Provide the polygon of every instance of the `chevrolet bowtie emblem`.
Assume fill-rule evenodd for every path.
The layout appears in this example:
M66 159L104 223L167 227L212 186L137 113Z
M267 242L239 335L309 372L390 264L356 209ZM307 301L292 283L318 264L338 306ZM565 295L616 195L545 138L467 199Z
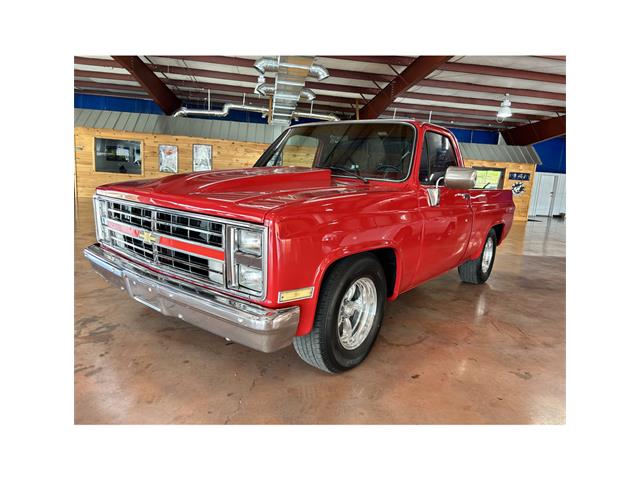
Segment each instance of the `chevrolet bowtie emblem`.
M158 238L151 233L152 232L144 231L140 231L138 235L140 239L141 239L146 243L150 243L152 244L157 242Z

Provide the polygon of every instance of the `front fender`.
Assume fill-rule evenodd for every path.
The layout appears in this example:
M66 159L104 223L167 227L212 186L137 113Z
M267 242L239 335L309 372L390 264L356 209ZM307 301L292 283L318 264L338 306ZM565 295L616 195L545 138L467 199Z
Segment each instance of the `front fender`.
M304 218L291 218L276 223L276 249L273 285L280 291L293 290L311 286L315 288L313 298L291 303L300 306L301 312L297 335L306 335L311 329L314 321L316 305L323 281L328 270L337 261L355 255L384 248L391 249L395 255L396 263L394 288L389 299L395 299L401 291L406 288L416 266L420 248L420 241L422 233L421 221L417 213L410 213L405 210L375 214L350 214L336 218L335 214L325 218L318 214Z

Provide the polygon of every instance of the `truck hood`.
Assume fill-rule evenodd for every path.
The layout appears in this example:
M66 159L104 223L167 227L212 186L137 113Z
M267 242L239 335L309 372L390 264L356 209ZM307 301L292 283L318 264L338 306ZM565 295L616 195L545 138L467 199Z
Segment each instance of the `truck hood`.
M98 187L97 193L126 199L152 205L257 223L263 223L268 212L295 203L321 200L339 199L372 191L398 190L401 184L393 183L378 184L373 182L366 184L357 181L332 178L330 170L300 167L262 167L197 173L180 174L158 179L123 182Z

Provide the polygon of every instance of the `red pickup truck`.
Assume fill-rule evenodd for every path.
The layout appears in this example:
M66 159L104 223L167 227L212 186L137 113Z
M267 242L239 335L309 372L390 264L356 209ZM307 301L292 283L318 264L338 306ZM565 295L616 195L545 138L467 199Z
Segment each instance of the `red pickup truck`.
M166 315L173 316L251 348L269 353L292 344L304 362L328 372L341 372L364 361L380 329L385 302L457 266L461 281L478 284L486 281L491 273L496 249L510 231L514 210L511 191L486 189L475 185L476 171L464 167L456 139L450 131L428 123L400 120L307 123L288 128L264 153L253 168L183 174L156 179L109 184L98 188L94 200L97 243L85 249L85 255L100 274L127 292L134 299Z

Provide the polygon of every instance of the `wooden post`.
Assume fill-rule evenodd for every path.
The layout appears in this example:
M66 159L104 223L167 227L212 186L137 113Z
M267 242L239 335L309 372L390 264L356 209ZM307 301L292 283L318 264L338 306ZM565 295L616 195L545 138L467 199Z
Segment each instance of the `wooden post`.
M268 110L269 108L268 117L268 124L272 124L273 105L273 97L271 96L269 96L269 101Z
M359 104L359 100L360 99L356 98L356 108L355 110L356 120L359 120L359 109L360 111Z

